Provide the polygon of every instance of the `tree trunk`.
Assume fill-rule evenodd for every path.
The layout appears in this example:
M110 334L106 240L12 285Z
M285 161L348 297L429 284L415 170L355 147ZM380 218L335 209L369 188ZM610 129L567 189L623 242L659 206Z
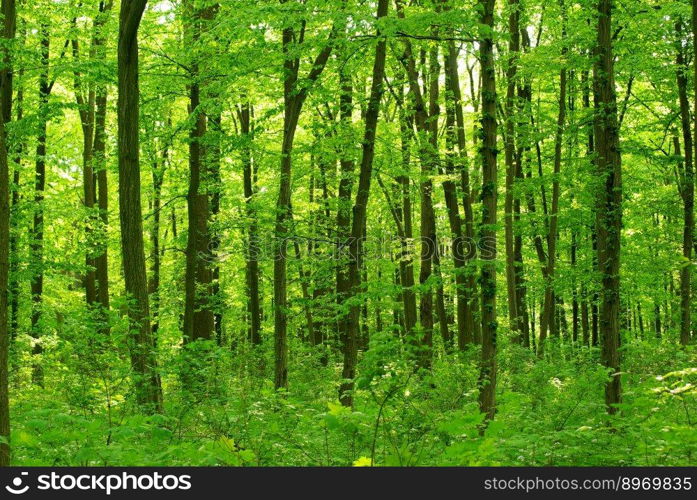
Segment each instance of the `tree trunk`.
M20 174L22 163L22 157L25 146L21 140L15 147L14 153L15 161L11 193L10 234L9 252L10 258L9 282L10 305L10 339L15 340L19 330L19 303L20 289L18 272L19 272L18 237L16 229L19 222L18 212L20 200ZM20 83L16 93L16 118L19 123L23 118L24 88ZM4 123L9 122L11 118L11 108L4 109L10 116L3 116ZM19 76L21 82L24 75L24 69L20 67Z
M608 413L613 414L617 411L616 404L621 401L621 388L619 348L620 260L620 240L622 213L621 157L619 147L619 137L613 63L611 19L612 9L612 0L599 0L597 6L598 15L597 42L593 75L594 100L595 104L594 125L596 152L596 167L599 177L603 183L597 194L597 233L598 263L602 278L601 300L599 321L602 334L602 361L612 372L605 389L605 400Z
M261 319L259 289L259 265L258 261L259 245L258 227L254 197L255 191L251 150L252 133L251 122L251 106L247 100L239 107L238 116L240 128L243 139L242 157L245 206L248 227L247 234L246 279L248 298L249 326L248 335L250 342L255 346L261 344Z
M118 97L119 207L121 227L121 242L126 291L130 301L128 311L131 331L130 346L137 402L146 412L160 412L162 408L162 393L151 331L144 250L140 181L139 146L139 115L138 52L137 33L147 0L122 0L120 14L118 50Z
M274 358L275 362L274 385L276 389L287 387L288 355L287 328L288 311L287 296L287 248L289 231L292 171L292 153L295 134L302 107L307 96L310 85L319 78L331 54L332 46L328 43L320 52L313 62L312 68L305 80L306 85L296 88L300 60L290 53L297 51L294 27L283 28L282 40L284 60L284 130L282 142L279 182L280 186L276 206L276 216L274 232L274 276L273 280L274 296ZM335 37L335 31L333 27L329 38Z
M520 340L520 329L516 281L516 267L514 243L514 182L516 177L515 138L516 129L515 124L515 97L518 53L520 49L519 0L508 0L510 10L509 19L509 46L508 65L506 73L507 89L505 104L506 133L505 138L505 157L506 169L504 215L505 231L506 273L509 328L510 328L513 342Z
M555 307L554 286L558 231L558 216L560 191L559 180L562 155L562 144L566 113L566 100L567 72L566 67L562 66L559 79L560 85L557 124L555 136L554 155L554 166L552 184L552 202L547 241L548 246L547 253L547 267L545 285L545 295L538 350L543 352L545 339L548 331L558 336L558 329L554 326L554 315ZM566 39L566 12L564 7L563 0L561 0L562 16L562 40ZM567 49L563 45L561 59L565 60Z
M12 59L9 49L9 42L15 37L16 21L16 13L15 0L2 0L3 28L2 38L6 41L2 48L3 66L0 70L0 103L3 121L0 125L0 290L7 290L9 269L9 232L10 224L9 163L7 138L5 123L11 115L12 97ZM0 467L10 466L10 423L8 378L9 374L8 358L9 350L8 311L8 293L0 293L0 438Z
M453 255L463 262L459 273L456 269L456 283L458 287L458 346L461 351L469 344L480 341L480 327L475 321L473 311L478 308L475 277L473 270L466 265L476 257L476 246L474 242L474 217L471 200L469 168L467 157L462 97L461 93L457 63L457 51L454 41L449 41L448 46L448 53L446 59L446 87L448 91L446 95L446 106L449 102L455 117L455 138L459 155L460 186L462 193L462 201L464 213L464 226L460 231L461 235L458 250ZM455 214L455 209L449 207L449 214ZM461 271L460 284L457 280ZM446 205L448 196L446 194Z
M48 112L47 108L50 91L50 86L48 78L50 41L47 24L43 23L40 28L41 38L41 69L39 77L39 104L36 151L35 172L34 208L33 225L31 234L32 238L30 246L32 259L31 295L32 299L31 322L31 332L34 339L32 354L40 355L43 349L41 343L41 321L44 273L43 267L44 233L44 197L46 168L45 167ZM35 384L43 387L43 373L41 365L35 360L32 367L32 379Z
M200 103L201 89L199 83L200 77L198 55L194 55L191 64L191 80L189 84L189 102L192 124L189 133L189 188L187 196L188 229L187 234L184 319L183 333L185 342L199 340L211 340L213 336L214 320L210 302L212 277L210 266L210 237L208 228L209 212L209 200L207 189L208 171L203 142L207 127L206 116ZM196 50L201 35L201 11L189 5L191 19L186 23L188 43Z
M212 284L211 289L212 299L214 303L214 331L217 345L222 347L223 337L222 339L223 306L220 295L220 267L217 255L220 245L220 232L216 224L219 223L221 201L223 188L221 176L221 137L223 133L221 114L219 110L215 110L207 117L214 130L215 137L211 140L207 152L211 182L210 221L215 229L210 232L210 252L213 262L211 273Z
M681 311L680 342L683 347L690 342L691 334L691 284L692 258L694 227L694 183L693 144L689 101L687 96L688 78L688 70L682 45L682 21L678 20L676 24L676 32L679 38L677 49L677 79L681 125L684 147L680 187L680 194L683 201L683 262L680 269L680 307Z
M493 42L491 32L487 31L485 36L480 40L479 49L482 82L481 113L481 135L482 189L481 193L482 207L482 224L480 228L481 268L481 315L482 349L479 382L479 403L480 411L485 414L487 419L494 419L496 406L495 400L497 367L496 357L497 341L496 290L496 244L497 196L497 131L495 70L493 50ZM480 0L481 10L480 22L493 31L495 0Z
M106 238L108 223L108 183L106 163L106 139L107 89L105 84L97 83L95 91L96 95L95 102L95 120L93 150L93 168L97 178L97 197L101 226L101 232L104 236L104 240L98 244L94 257L97 293L97 299L102 310L104 324L102 329L103 333L108 333L109 329L106 314L110 307L108 273L108 246L106 242ZM105 34L100 31L96 33L96 38L99 42L96 48L96 57L101 60L105 59L106 51L104 46ZM107 22L106 17L111 10L113 4L112 0L100 2L101 26Z
M384 86L386 51L386 41L378 29L370 94L365 119L365 128L362 143L362 153L356 197L353 209L349 249L349 300L357 294L361 285L361 267L362 237L365 231L367 206L369 197L380 104ZM347 335L345 340L342 381L339 391L339 398L343 406L353 407L353 392L357 355L357 343L359 331L359 304L352 303L349 310ZM388 9L388 0L378 0L377 13L378 20L386 17Z

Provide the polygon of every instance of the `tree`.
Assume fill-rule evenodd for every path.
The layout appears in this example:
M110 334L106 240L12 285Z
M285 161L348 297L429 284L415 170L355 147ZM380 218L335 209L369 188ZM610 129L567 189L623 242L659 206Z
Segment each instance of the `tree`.
M137 33L147 0L122 0L119 22L118 55L118 98L119 208L121 227L121 245L126 288L130 301L128 310L131 332L130 347L137 401L147 411L159 412L162 408L162 394L151 330L144 251L140 182L139 145L139 100L138 48Z
M332 42L336 35L336 27L332 28L328 42L316 57L302 87L298 86L300 59L295 53L296 33L292 26L288 26L283 29L282 38L282 48L284 56L283 70L284 104L284 121L279 182L279 191L276 206L276 214L274 236L274 316L275 367L274 384L277 389L287 387L288 355L287 324L287 249L289 232L292 173L292 160L293 146L299 118L311 84L319 78L331 54ZM303 34L305 21L303 21ZM286 4L287 0L281 1Z
M622 186L621 165L612 44L612 0L599 0L597 6L598 19L593 76L593 88L595 108L594 119L594 129L597 173L602 183L597 192L597 208L596 215L598 263L602 277L602 282L599 321L602 334L602 361L610 371L610 378L605 387L605 400L608 413L613 414L618 410L616 406L621 400L621 388L619 347L620 333L620 237L622 222Z
M479 407L488 419L493 419L496 411L496 384L497 364L496 357L498 324L496 314L496 252L497 188L497 144L496 89L493 47L493 19L495 0L481 0L481 20L479 57L481 68L482 87L481 132L480 158L482 166L482 224L480 228L481 268L481 316L482 348L479 384L480 388L479 399Z
M12 55L8 44L15 38L16 22L16 11L15 0L2 0L3 28L2 38L7 42L2 47L3 65L0 71L0 100L3 122L0 126L0 291L0 358L0 439L0 466L5 467L10 465L10 445L9 376L8 356L9 352L8 305L9 243L10 214L9 181L9 163L6 124L11 116L12 98Z
M365 126L362 144L362 152L356 196L352 212L348 267L349 285L349 294L347 301L358 293L361 285L361 257L366 221L366 215L371 183L380 104L384 87L385 64L387 47L387 42L382 35L379 23L376 35L378 39L375 51L369 100L365 116ZM347 335L343 349L344 355L342 374L342 381L339 391L339 399L344 406L353 407L353 391L356 364L360 306L354 301L349 306ZM389 0L379 0L377 8L378 23L387 16Z

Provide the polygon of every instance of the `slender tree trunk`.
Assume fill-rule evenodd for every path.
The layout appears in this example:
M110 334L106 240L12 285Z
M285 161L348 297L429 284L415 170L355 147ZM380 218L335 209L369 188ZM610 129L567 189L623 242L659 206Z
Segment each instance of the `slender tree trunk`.
M578 340L579 324L579 307L577 287L576 283L577 261L577 238L575 230L572 230L571 236L570 259L572 274L571 284L572 290L572 339L575 344Z
M131 301L128 310L131 332L130 347L137 401L145 411L158 412L162 411L162 392L151 330L144 251L140 179L139 148L139 115L138 52L137 33L147 0L122 0L120 14L118 50L118 104L119 194L119 207L121 227L121 242L126 291Z
M223 186L221 176L221 163L222 155L221 151L222 121L220 110L215 110L209 115L208 119L214 129L214 137L210 142L207 152L211 182L210 222L214 229L210 232L210 252L213 262L211 271L212 287L211 285L212 300L214 300L214 331L217 344L222 347L223 339L223 332L222 328L223 318L223 308L220 295L220 269L219 260L217 256L220 245L220 231L218 227Z
M101 227L101 232L104 236L103 240L96 247L94 258L97 293L97 299L104 315L102 333L108 333L109 329L106 314L110 307L108 273L108 246L106 242L106 237L108 225L108 180L106 164L106 125L107 103L107 86L100 82L96 84L94 140L93 141L93 169L96 174L97 182L97 198ZM100 1L100 15L103 19L95 36L96 50L96 56L100 61L106 57L105 35L102 30L113 5L113 0Z
M599 317L602 334L602 362L612 371L605 390L605 400L608 412L613 415L617 410L616 404L621 401L621 389L619 345L620 335L619 324L620 286L619 266L620 262L620 240L622 213L621 157L619 147L619 137L613 63L611 17L612 11L612 0L599 0L597 6L598 15L596 57L593 74L595 110L594 121L596 152L596 166L599 177L604 183L597 194L597 220L598 262L602 276L601 304Z
M435 220L432 198L432 176L438 163L437 140L437 114L430 117L430 112L437 112L437 108L432 105L433 99L429 100L428 107L419 83L420 79L411 43L407 38L404 42L404 55L403 59L409 83L409 93L414 110L413 115L416 129L421 172L419 187L420 197L420 241L421 245L419 282L422 288L419 305L420 332L421 336L417 350L417 367L422 368L430 368L432 354L432 339L434 323L433 314L433 292L429 280L433 271L434 257L437 247ZM437 90L437 81L424 78L430 86L429 94ZM433 66L437 67L437 54L429 56ZM398 16L404 18L402 3L398 3Z
M510 9L509 18L509 46L508 65L506 73L507 89L505 104L505 161L506 167L504 212L507 292L509 326L512 336L514 342L520 341L520 315L518 311L518 305L516 279L516 267L514 241L514 183L516 176L515 141L515 120L515 97L518 54L520 50L519 5L519 0L507 0Z
M365 119L365 128L362 143L362 153L357 190L353 211L349 249L349 300L357 294L361 286L361 267L362 237L365 231L367 206L369 197L375 148L375 143L381 99L384 86L386 51L386 41L378 29L370 94ZM359 304L352 303L350 307L342 373L342 381L339 391L339 398L343 406L353 407L353 391L357 357L357 340L359 331ZM389 0L378 0L377 18L381 19L387 16Z
M7 290L9 273L9 244L10 212L9 173L9 163L7 137L5 123L11 115L12 97L12 58L9 48L9 42L15 37L16 21L16 13L15 0L2 0L1 7L3 18L3 30L2 37L5 41L2 47L3 66L0 70L0 104L2 112L2 122L0 126L0 290ZM0 293L0 438L0 467L10 466L10 423L9 400L9 386L8 382L9 370L8 356L9 352L8 309L8 293Z
M581 296L582 300L581 305L581 318L582 340L584 346L588 346L590 341L590 334L589 315L587 293L584 286L582 286L581 291Z
M162 157L159 162L155 159L152 169L153 201L152 205L153 211L153 220L151 230L151 249L150 253L151 269L151 273L150 280L148 285L152 311L151 318L151 328L154 341L156 343L159 326L160 292L161 260L160 230L161 220L161 201L163 180L168 159L168 145L163 145Z
M44 205L46 144L48 115L48 101L50 92L49 75L49 61L50 41L47 24L43 23L40 28L41 38L41 69L39 77L39 121L37 131L36 158L35 163L34 210L31 245L30 244L33 275L31 281L32 308L31 313L31 330L34 341L32 354L40 355L43 350L41 343L41 321L44 273L43 267L44 233ZM35 384L43 387L43 372L40 364L34 360L32 368L32 379Z
M93 211L96 200L95 177L93 167L93 152L95 109L95 97L94 82L89 82L85 85L79 72L76 70L74 76L74 92L78 109L83 137L82 159L83 163L83 203L85 207L87 220L85 229L87 244L93 239L92 235L95 224ZM88 246L85 256L85 268L84 283L86 304L90 307L96 302L96 284L95 265L91 248ZM80 57L79 42L76 37L72 42L72 48L73 58L78 62ZM94 38L93 45L90 51L89 60L94 58ZM75 19L72 25L75 29Z
M402 173L396 178L400 188L401 204L401 219L403 228L400 240L399 266L404 314L404 334L406 339L412 339L417 320L416 296L414 291L415 279L414 275L413 258L410 249L410 242L413 238L412 205L410 183L410 163L411 159L410 148L412 131L411 118L404 109L400 118L400 137Z
M462 157L455 152L458 129L456 115L456 107L461 105L455 98L453 90L453 74L457 72L457 55L454 49L454 45L449 43L445 61L446 109L446 173L449 177L442 185L448 214L448 218L452 242L452 250L456 291L457 331L457 343L459 349L464 349L466 345L472 341L472 320L468 300L466 268L466 248L467 242L464 235L457 194L457 185L454 178L456 173L456 163L462 162ZM458 165L459 169L467 168L466 165Z
M680 269L680 307L681 311L680 342L683 347L690 342L691 334L691 281L694 226L694 183L693 142L689 102L687 94L688 80L688 70L682 45L682 21L678 20L676 24L676 32L679 38L677 49L677 81L682 132L684 147L680 192L683 202L683 264Z
M288 320L287 285L287 248L289 232L292 174L292 154L295 135L300 114L310 85L319 78L331 54L332 47L330 42L323 48L315 59L312 67L302 87L296 88L300 60L291 54L297 50L294 27L287 27L283 29L282 40L284 63L284 130L282 143L279 181L280 185L276 207L276 216L274 232L274 353L275 365L274 384L276 389L287 387L288 355L287 324ZM332 28L331 38L335 37L335 28Z
M251 106L247 100L238 109L238 117L242 136L244 141L242 150L243 180L246 216L248 221L246 267L246 279L248 298L249 325L248 336L252 345L259 345L261 341L261 318L259 288L259 265L258 261L259 245L258 226L254 196L255 191L251 150L252 133L251 120Z
M451 96L455 116L456 132L455 136L458 149L460 164L460 184L464 214L464 226L462 232L463 236L457 252L464 262L462 270L462 277L464 284L462 295L458 300L462 299L462 306L458 305L458 315L463 315L462 326L458 323L458 346L461 350L471 343L480 341L480 324L476 322L473 311L478 309L479 302L477 298L475 275L473 270L466 265L476 257L476 246L474 242L474 215L472 207L472 195L470 187L470 179L465 136L465 129L462 98L457 63L457 51L454 41L449 41L448 46L448 52L446 62L446 67L448 91L446 95L446 103Z
M540 352L544 349L544 344L548 329L552 333L558 335L558 329L553 326L555 305L554 290L554 283L556 268L556 261L558 230L558 216L560 189L559 180L562 155L563 134L566 116L566 100L567 72L566 67L562 66L559 79L560 85L557 124L555 136L554 155L554 166L552 184L552 202L547 242L548 246L547 253L545 292L544 306L538 348ZM564 7L563 0L561 0L562 16L562 40L566 39L566 12ZM564 61L567 51L566 46L563 46L561 56Z
M481 298L482 316L481 320L482 344L481 364L479 380L479 407L488 419L493 419L496 411L496 386L497 364L496 358L497 342L496 287L496 253L497 187L497 132L495 71L492 34L488 30L479 43L479 56L481 68L482 87L481 120L481 134L482 190L481 194L482 206L482 224L480 228L481 268ZM495 0L480 0L481 10L480 22L493 31Z
M11 228L10 233L10 267L9 276L10 282L9 286L10 302L10 334L11 340L15 339L19 331L19 304L20 288L18 272L19 272L18 237L16 231L12 230L17 228L19 216L17 212L19 208L20 198L20 174L22 163L22 157L25 146L22 140L14 148L15 162L11 192L11 205L10 224ZM23 118L23 111L24 93L22 81L24 74L24 69L20 67L19 74L19 78L20 82L16 94L16 119L19 123ZM11 117L3 117L5 124L12 118Z

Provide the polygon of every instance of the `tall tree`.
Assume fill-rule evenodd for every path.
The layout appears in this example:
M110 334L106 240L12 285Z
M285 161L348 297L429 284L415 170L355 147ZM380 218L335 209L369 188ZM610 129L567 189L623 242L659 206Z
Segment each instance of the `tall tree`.
M480 0L481 17L480 22L482 26L480 30L479 53L482 85L481 106L481 134L480 157L482 168L482 223L480 228L481 268L481 317L482 349L479 382L479 407L488 419L493 419L496 411L496 401L495 397L497 369L496 353L497 344L496 287L496 248L497 236L496 231L497 209L497 135L495 67L494 62L493 45L494 12L495 0Z
M558 218L560 191L560 172L562 156L563 135L566 117L567 85L567 68L563 64L559 74L559 89L558 112L555 135L554 148L554 160L552 186L552 200L547 239L547 252L545 293L544 297L543 316L541 322L540 337L538 347L540 351L544 348L544 343L547 331L559 332L553 325L555 306L554 282L556 269L558 230ZM566 32L566 12L564 4L564 0L560 0L562 30L561 41L565 44ZM563 44L561 52L563 62L568 49Z
M31 233L31 259L32 263L31 292L32 301L31 322L31 331L34 338L33 354L38 355L42 354L41 333L41 322L44 280L44 196L46 176L46 149L48 117L49 113L48 107L52 84L49 81L50 38L49 27L46 22L42 22L39 30L41 38L41 44L40 72L38 83L39 116L37 129L35 171L33 227ZM32 378L34 383L43 386L43 373L41 364L35 360L32 369Z
M676 63L677 67L676 75L678 88L680 120L684 147L684 155L682 163L681 180L679 184L680 193L683 203L683 236L682 249L684 261L680 269L681 320L680 329L680 343L685 346L689 343L691 335L691 287L692 259L694 232L694 181L693 142L689 100L687 95L688 79L688 71L683 44L683 33L682 20L678 20L676 24L676 32L678 37Z
M139 97L138 30L148 0L122 0L119 21L118 56L118 129L119 207L121 227L121 244L126 291L130 301L128 311L131 334L129 344L134 375L137 402L147 411L162 411L162 394L151 330L144 250L142 218L139 151Z
M605 388L605 400L608 412L613 415L617 410L616 404L621 401L621 388L619 347L620 333L619 313L620 309L620 243L622 216L622 192L621 159L619 144L619 132L614 73L612 26L612 0L599 0L597 4L598 21L593 74L593 88L595 108L594 123L596 162L597 173L602 183L597 192L596 215L598 264L602 276L599 321L602 334L602 361L611 372Z
M210 302L212 275L210 265L209 203L208 186L210 179L205 151L204 139L207 129L207 119L201 101L201 74L199 68L200 40L202 28L202 9L192 0L185 4L188 16L185 23L186 31L185 41L194 53L190 64L189 103L191 118L191 125L189 133L189 187L187 195L188 230L187 235L185 284L185 303L183 331L185 342L199 339L208 340L212 339L214 327L214 317Z
M261 313L259 283L259 241L257 216L254 197L255 191L255 185L253 172L252 143L253 137L251 120L252 114L252 107L247 99L238 108L237 113L240 126L241 138L243 142L242 147L243 184L246 214L248 227L247 232L246 269L245 267L248 299L249 327L249 340L254 345L258 345L262 342L261 331Z
M375 144L381 100L384 88L385 66L387 43L379 24L376 35L378 39L376 46L369 100L365 116L365 127L362 142L362 152L357 190L352 215L349 249L349 299L359 293L361 284L362 252L362 242L366 224L367 205L369 198L375 151ZM345 340L342 382L339 391L339 397L342 404L349 407L353 406L353 391L357 357L357 343L359 331L359 321L360 305L352 300L349 307L347 336ZM387 16L389 0L378 0L377 11L378 22Z
M16 25L16 9L15 0L2 0L1 6L3 18L2 68L0 70L0 105L2 113L2 123L0 123L0 291L0 359L0 439L0 467L10 466L10 445L9 376L9 368L8 357L9 352L8 305L9 244L10 213L9 170L8 145L6 123L11 116L12 100L12 54L10 44L15 37Z
M510 37L508 50L509 50L506 75L507 85L505 104L505 142L504 147L506 168L504 213L505 233L506 271L508 311L509 326L514 341L519 339L520 319L518 308L516 274L516 265L514 244L515 240L514 231L514 182L516 177L515 136L516 105L515 100L517 67L520 48L519 5L518 0L509 0L508 5L510 9L508 27Z
M106 235L108 224L108 180L106 162L106 126L107 104L107 85L101 81L96 83L95 94L95 120L93 150L93 170L96 174L97 184L97 200L101 225L101 234ZM106 242L102 241L95 250L94 255L95 272L97 291L97 299L103 312L108 311L110 306L109 291L108 250ZM99 60L104 60L106 56L105 42L107 34L104 27L108 16L113 6L113 0L100 1L100 15L103 20L99 23L99 29L95 35L95 57ZM103 331L108 332L108 324L105 320Z
M297 48L298 38L296 30L291 24L284 28L282 33L283 69L284 120L279 181L279 191L276 206L276 213L274 235L274 323L275 365L274 384L277 389L287 387L288 355L287 326L288 319L287 286L287 250L290 220L293 146L299 118L310 87L321 75L331 54L333 41L336 34L336 27L332 28L328 41L316 57L302 85L298 85L299 77L300 59ZM303 20L303 35L300 39L304 38L305 26L306 21ZM281 0L282 5L289 0Z

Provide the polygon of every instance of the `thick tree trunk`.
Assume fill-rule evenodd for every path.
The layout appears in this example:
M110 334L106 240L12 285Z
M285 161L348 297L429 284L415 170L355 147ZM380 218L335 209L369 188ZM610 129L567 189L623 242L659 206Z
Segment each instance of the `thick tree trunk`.
M200 77L198 55L194 55L191 65L191 81L189 85L189 104L192 123L189 135L189 186L187 198L188 229L187 233L184 318L183 333L185 342L199 340L211 340L213 336L214 319L210 301L212 276L210 266L210 237L208 228L209 212L209 197L207 191L208 171L203 142L207 127L206 116L201 107L201 90L199 82ZM195 50L198 46L201 32L201 11L190 6L191 19L185 24L188 32L186 38Z
M336 233L336 239L338 243L336 273L336 298L338 307L345 302L350 290L349 274L347 263L350 260L346 254L348 250L346 243L349 239L351 227L351 195L354 182L353 178L355 167L355 162L352 156L342 152L339 160L340 168L337 198ZM350 75L346 74L346 69L343 65L339 73L340 92L339 99L339 110L343 139L349 141L353 110L353 87ZM337 323L340 343L342 350L347 343L348 329L348 315L340 310ZM349 150L346 146L343 150Z
M481 297L482 316L481 320L482 348L479 384L479 403L480 409L487 419L493 419L496 411L496 401L495 397L497 368L496 353L497 345L496 286L496 250L497 190L497 132L495 71L492 35L488 32L482 38L479 45L482 85L481 122L481 134L482 190L481 194L482 206L482 224L480 229L481 267ZM493 31L495 0L480 0L481 10L480 22Z
M608 413L613 414L617 411L616 404L621 401L621 388L619 347L620 335L619 326L620 280L619 272L620 260L620 244L622 213L621 157L619 147L619 137L613 63L611 17L612 11L612 0L599 0L597 6L598 15L596 57L593 74L593 83L595 108L594 125L596 152L596 166L599 177L603 183L597 194L597 231L598 263L602 278L601 300L599 321L602 334L602 360L605 366L611 370L610 379L606 385L605 398Z
M0 70L0 104L2 111L2 123L0 123L0 290L7 291L9 270L9 238L10 218L9 163L7 136L5 126L6 119L11 116L12 96L12 59L9 49L9 42L15 37L16 21L16 13L15 0L2 0L3 27L2 36L6 43L2 48L3 66ZM9 381L9 367L8 358L9 350L8 309L8 293L0 293L0 439L0 467L10 466L10 442Z
M137 33L147 0L122 0L120 14L118 50L118 101L119 205L121 228L121 242L126 292L129 296L130 304L128 310L131 331L130 348L137 403L147 412L158 412L162 411L162 392L151 330L144 251L140 180L139 147L139 115L138 52Z

